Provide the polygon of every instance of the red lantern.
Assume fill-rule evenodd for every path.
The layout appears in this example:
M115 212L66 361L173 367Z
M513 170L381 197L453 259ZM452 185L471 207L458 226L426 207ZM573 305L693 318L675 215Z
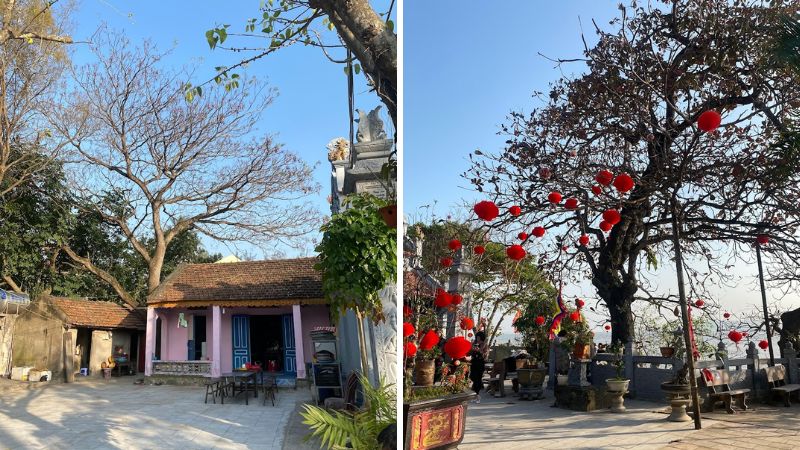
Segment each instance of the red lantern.
M473 337L473 333L471 331L469 334L468 332L468 337L471 338Z
M481 201L474 206L474 210L478 217L485 221L490 221L495 219L499 214L499 209L493 202L489 201Z
M579 237L579 241L580 245L584 246L588 246L589 242L590 241L589 236L584 234Z
M611 330L611 325L606 324L604 327L605 330L607 331Z
M557 204L561 202L562 198L562 194L560 192L554 191L548 195L548 201L553 204Z
M528 238L528 234L524 232L520 232L518 235L518 237L519 239L524 241L525 240Z
M570 319L574 322L580 322L581 320L581 316L580 312L576 311L575 311L570 314Z
M465 357L472 347L472 344L462 336L457 336L447 340L444 346L444 352L453 359L457 360Z
M769 344L767 340L760 340L758 344L759 347L763 350L767 350L769 346Z
M545 322L545 318L542 316L540 315L535 318L535 323L540 326L544 324Z
M403 325L403 338L408 337L414 334L415 330L414 325L408 322L404 322Z
M735 343L736 343L740 342L743 337L742 333L739 332L735 330L731 330L728 334L728 338Z
M615 178L613 184L616 189L621 193L625 193L631 190L634 186L634 182L631 176L626 173L622 173Z
M748 337L748 333L747 332L743 332L741 333L743 338L746 337Z
M417 347L413 342L409 342L405 344L404 349L405 356L408 358L413 358L417 351Z
M513 216L519 216L521 213L521 209L519 206L515 205L509 208L509 213Z
M725 319L729 319L731 315L730 313L726 312L723 315L723 316Z
M578 199L573 197L569 198L565 201L564 207L569 210L573 210L577 208L578 206Z
M449 249L454 251L460 249L462 246L461 242L457 239L453 239L449 241L448 245Z
M459 294L456 293L451 295L451 304L454 305L458 305L463 301L463 297Z
M470 330L474 328L474 323L473 319L468 317L465 317L461 319L460 324L460 328L463 330Z
M576 299L576 304L578 309L584 307L585 303L582 299Z
M602 215L604 221L608 223L612 226L618 224L621 220L621 216L618 210L614 209L609 209L604 211Z
M599 223L599 227L602 231L607 233L608 232L612 229L612 225L606 221L604 220Z
M522 260L526 256L526 252L523 247L517 244L514 244L507 248L506 252L508 257L513 260L518 261Z
M538 226L534 228L533 227L532 233L534 237L540 238L544 236L546 231L545 228L541 227L542 226Z
M481 255L484 254L486 248L480 245L476 245L473 250L475 254Z
M592 191L594 195L600 195L602 192L602 187L598 185L593 185L591 188Z
M403 313L404 317L410 317L413 313L413 311L411 307L407 306L403 306Z
M448 306L452 303L452 298L450 294L442 289L438 289L434 302L436 307L443 308Z
M698 117L697 124L698 128L705 132L709 132L715 130L721 123L721 115L717 112L713 110L709 110L704 112Z
M767 244L769 241L769 236L765 234L759 234L756 239L758 243L758 244L763 245Z
M607 170L602 170L596 175L595 179L599 184L603 186L607 186L612 183L614 177L613 173Z
M439 343L439 336L434 330L429 330L423 337L420 342L420 348L427 351L431 349Z
M442 258L441 258L440 262L443 267L448 267L452 266L453 262L453 259L448 257L444 257Z
M694 305L699 308L703 307L704 303L704 301L700 299L699 299L694 302Z

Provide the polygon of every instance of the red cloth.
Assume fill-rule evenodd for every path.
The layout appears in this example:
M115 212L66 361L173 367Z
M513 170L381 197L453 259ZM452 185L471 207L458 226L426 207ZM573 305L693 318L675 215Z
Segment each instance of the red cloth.
M695 360L700 360L700 354L697 348L694 333L692 317L691 312L691 306L687 307L688 312L689 332L692 350L692 354Z
M713 382L713 375L711 371L709 369L705 368L700 370L703 375L705 380L711 382Z

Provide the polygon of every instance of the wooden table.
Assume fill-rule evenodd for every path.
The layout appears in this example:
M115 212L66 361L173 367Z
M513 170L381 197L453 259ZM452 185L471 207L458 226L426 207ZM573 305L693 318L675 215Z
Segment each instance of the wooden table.
M231 397L234 397L241 393L245 393L245 403L248 404L248 393L250 390L250 383L252 380L252 390L254 394L254 398L257 398L256 376L257 372L253 371L242 370L240 371L235 371L221 374L226 386L230 386L232 390Z

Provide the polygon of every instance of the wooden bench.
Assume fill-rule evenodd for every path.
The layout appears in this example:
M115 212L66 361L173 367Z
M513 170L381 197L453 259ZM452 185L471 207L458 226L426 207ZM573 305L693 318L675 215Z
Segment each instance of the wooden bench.
M487 385L487 393L491 393L495 397L505 397L505 391L504 384L506 377L505 363L502 361L494 362L488 380L483 380Z
M746 396L750 391L750 389L730 389L731 374L728 370L707 369L702 369L700 378L702 385L708 389L709 400L706 408L706 412L712 412L717 402L722 401L724 402L726 410L729 414L734 414L733 403L735 401L737 407L743 410L749 409L745 402Z
M214 404L216 403L216 398L220 396L221 403L224 404L225 388L226 388L222 382L218 380L212 380L212 381L205 383L206 390L204 403L208 404L207 402L210 395Z
M786 407L790 407L790 396L792 392L800 391L800 384L786 384L786 368L782 365L777 365L773 367L767 367L761 370L765 373L771 394L777 394L781 396Z

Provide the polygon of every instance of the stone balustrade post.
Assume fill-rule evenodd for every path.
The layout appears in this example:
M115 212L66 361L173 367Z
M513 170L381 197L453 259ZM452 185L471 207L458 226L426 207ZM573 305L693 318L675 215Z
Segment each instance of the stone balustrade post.
M636 373L636 368L634 363L633 346L633 341L628 341L625 345L624 354L623 356L625 377L630 380L629 387L629 391L635 396L636 386L636 381L635 377Z
M751 341L747 346L746 351L746 357L749 361L747 369L751 374L752 386L754 397L760 398L763 393L763 389L761 388L765 383L761 383L761 364L758 350L755 343Z
M787 368L789 380L790 383L795 384L800 383L800 378L798 372L798 366L797 353L793 346L791 342L787 342L784 351L784 357L787 362Z

